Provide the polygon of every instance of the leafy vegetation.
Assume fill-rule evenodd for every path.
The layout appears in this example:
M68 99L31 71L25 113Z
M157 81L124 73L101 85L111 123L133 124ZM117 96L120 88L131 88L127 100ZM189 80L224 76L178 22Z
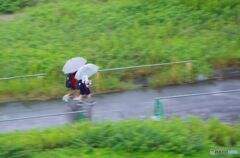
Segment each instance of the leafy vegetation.
M65 127L42 130L34 130L27 132L17 132L0 135L0 154L1 158L10 157L22 157L26 158L31 157L49 157L59 155L56 157L75 157L81 155L94 155L98 154L103 157L117 156L118 153L124 157L132 156L139 157L146 157L151 155L154 158L160 155L164 155L167 157L194 157L198 157L209 154L209 150L218 146L227 147L234 149L239 149L240 137L240 130L239 125L226 125L221 123L217 120L212 120L206 123L197 118L190 117L186 120L183 120L176 118L169 120L157 121L152 121L148 120L144 121L140 121L134 120L111 123L111 122L100 124L92 124L85 122L69 125ZM110 153L110 155L106 156L106 153Z
M80 155L81 157L82 158L86 158L90 157L95 158L93 157L104 158L151 158L177 158L201 158L206 157L210 154L206 153L200 153L192 155L174 154L170 153L156 152L133 152L119 151L115 151L111 149L95 149L92 151L87 148L85 149L79 150L79 148L59 148L61 149L56 149L52 151L48 151L37 153L32 155L33 158L40 158L44 157L45 158L60 157L65 158L63 157L70 158L79 158Z
M0 13L12 13L26 6L29 1L30 0L1 0L0 3Z
M37 5L38 4L51 2L55 2L57 0L0 0L0 14L3 13L1 14L6 13L4 14L14 13L21 10L26 7L32 7Z
M162 68L146 69L116 72L102 73L100 78L96 78L95 85L96 85L95 92L109 90L133 88L132 81L137 78L147 76L150 80L151 85L156 86L167 84L189 82L193 81L198 74L211 75L213 69L219 70L231 67L239 67L240 61L240 31L239 27L240 15L240 0L196 0L192 1L184 0L147 0L123 0L119 1L115 0L49 0L44 3L39 3L36 7L24 9L23 16L16 19L8 21L0 21L0 77L5 77L38 73L46 73L49 75L45 78L21 79L0 82L0 96L4 99L8 98L33 97L52 97L59 96L65 93L64 86L64 76L61 71L63 65L69 58L77 56L83 56L90 62L97 64L102 68L107 68L146 64L150 64L186 60L192 59L196 61L190 66L174 66ZM20 1L4 0L7 6L29 2L28 0ZM7 9L12 7L1 7Z

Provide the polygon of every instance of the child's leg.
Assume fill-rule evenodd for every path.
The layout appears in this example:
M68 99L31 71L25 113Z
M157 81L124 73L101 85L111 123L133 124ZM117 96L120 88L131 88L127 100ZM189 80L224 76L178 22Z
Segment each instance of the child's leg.
M87 100L90 101L92 101L92 95L90 94L87 95Z
M79 95L75 95L77 96L72 100L76 100L81 101L83 100L83 93L84 95L83 91L83 87L80 86L80 92L79 90L80 94Z
M76 90L72 90L67 94L71 97L73 97L77 96L76 93L77 95Z
M74 98L73 100L82 101L83 99L83 95L80 94L80 95Z
M79 100L82 101L83 99L83 95L80 94L79 96Z
M78 97L79 95L77 90L74 90L73 95L74 97Z

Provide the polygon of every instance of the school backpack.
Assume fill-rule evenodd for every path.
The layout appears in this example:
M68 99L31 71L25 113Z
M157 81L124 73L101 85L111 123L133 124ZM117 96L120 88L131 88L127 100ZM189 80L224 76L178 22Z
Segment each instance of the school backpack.
M74 75L72 74L67 74L66 81L66 86L67 88L71 88L72 86L72 77L74 77Z

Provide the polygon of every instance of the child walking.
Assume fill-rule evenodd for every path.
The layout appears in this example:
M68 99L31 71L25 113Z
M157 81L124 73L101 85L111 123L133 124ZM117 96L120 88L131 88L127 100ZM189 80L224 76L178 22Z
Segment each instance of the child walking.
M66 102L68 102L68 101L71 97L75 97L77 96L76 92L77 86L77 79L76 81L75 76L76 72L72 73L71 73L67 75L66 80L66 88L69 88L70 90L71 91L67 94L63 96L63 100Z
M92 84L92 81L88 79L88 75L87 77L86 75L82 77L82 79L77 82L77 86L80 90L80 94L78 98L74 98L74 100L79 100L79 102L82 102L83 101L83 97L86 96L87 96L87 101L92 103L93 101L92 102L92 97L91 92L89 88Z

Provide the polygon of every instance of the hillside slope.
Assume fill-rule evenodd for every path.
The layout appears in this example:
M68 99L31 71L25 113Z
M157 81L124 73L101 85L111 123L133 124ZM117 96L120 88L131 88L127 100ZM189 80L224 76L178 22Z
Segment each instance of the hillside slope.
M186 60L192 59L196 61L190 73L182 67L161 69L161 74L156 75L159 69L146 69L132 77L133 71L129 72L122 72L115 74L106 74L98 85L98 91L118 89L125 87L120 82L127 79L142 75L147 75L152 78L153 85L159 85L158 78L161 78L161 84L189 82L199 73L207 75L211 74L212 69L224 69L230 67L239 67L240 63L240 0L205 0L204 2L197 0L190 2L187 0L161 0L157 1L153 0L146 1L142 0L123 0L119 1L115 0L110 1L106 0L60 0L56 2L41 3L36 7L28 8L23 11L24 16L8 21L0 21L0 77L6 77L20 75L39 73L45 73L49 74L47 78L24 79L0 82L0 95L5 98L8 96L16 98L20 95L31 97L48 96L58 96L64 93L64 78L61 69L66 60L72 57L79 56L85 57L88 61L96 64L103 68L120 67L125 66L156 63Z

